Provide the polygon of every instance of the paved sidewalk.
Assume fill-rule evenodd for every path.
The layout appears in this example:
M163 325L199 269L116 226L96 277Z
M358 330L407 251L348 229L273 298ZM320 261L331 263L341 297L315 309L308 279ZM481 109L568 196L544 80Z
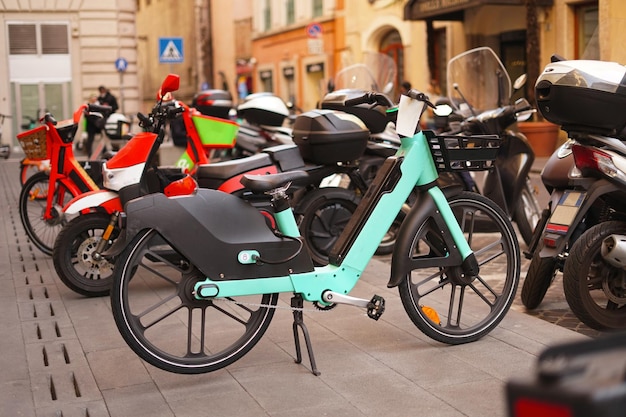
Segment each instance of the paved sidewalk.
M531 375L539 353L552 344L585 339L584 335L512 309L497 329L477 342L459 346L448 346L431 340L416 329L404 312L396 290L386 289L389 267L385 262L375 259L370 263L353 295L367 297L376 292L385 297L387 310L379 321L369 320L360 309L342 305L329 312L305 312L305 321L310 331L320 377L310 374L306 355L304 365L295 364L291 313L285 309L278 310L266 335L256 347L240 361L223 370L204 375L186 376L167 373L145 363L128 348L118 333L112 318L108 298L84 298L67 289L56 277L51 260L28 242L19 218L17 203L19 192L18 159L0 160L0 335L0 416L50 417L271 416L418 416L441 417L505 415L504 385L509 378Z

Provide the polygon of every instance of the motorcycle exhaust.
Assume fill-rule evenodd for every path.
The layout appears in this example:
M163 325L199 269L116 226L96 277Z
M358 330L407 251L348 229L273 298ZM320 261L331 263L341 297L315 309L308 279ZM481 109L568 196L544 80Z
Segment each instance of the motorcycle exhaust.
M621 235L615 234L607 237L602 243L601 252L602 257L610 264L618 268L626 269L626 235Z

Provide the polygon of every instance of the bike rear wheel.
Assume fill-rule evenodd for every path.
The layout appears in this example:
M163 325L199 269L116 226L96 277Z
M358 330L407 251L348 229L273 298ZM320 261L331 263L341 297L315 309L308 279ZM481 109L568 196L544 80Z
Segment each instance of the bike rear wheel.
M123 338L136 354L149 363L166 371L184 374L195 374L209 372L225 367L239 359L255 346L267 329L273 316L278 299L278 293L221 300L198 300L193 296L194 284L205 279L204 275L168 244L153 230L146 230L139 233L125 249L116 265L111 300L113 316Z
M451 207L480 265L480 273L476 278L462 276L460 267L437 267L417 269L408 274L398 288L404 308L415 325L425 334L435 340L449 344L460 344L478 340L498 325L508 311L513 301L519 280L521 258L518 241L513 228L506 214L489 199L475 193L463 192L448 200ZM430 218L420 225L411 234L413 241L408 255L412 258L431 255L445 256L447 250L441 237L442 233Z
M67 287L80 294L91 297L96 297L108 295L112 286L114 259L94 259L93 255L102 237L103 233L109 224L111 216L105 213L88 213L72 220L62 229L57 238L53 252L53 263L58 276ZM119 235L119 229L116 227L104 249L108 249Z
M67 221L63 217L62 209L71 199L75 197L71 191L62 183L58 182L55 188L53 200L53 207L51 208L52 218L47 220L43 218L46 209L49 186L49 175L44 172L39 172L30 177L22 188L19 198L19 203L20 219L25 230L32 243L46 255L52 255L54 244L59 233Z

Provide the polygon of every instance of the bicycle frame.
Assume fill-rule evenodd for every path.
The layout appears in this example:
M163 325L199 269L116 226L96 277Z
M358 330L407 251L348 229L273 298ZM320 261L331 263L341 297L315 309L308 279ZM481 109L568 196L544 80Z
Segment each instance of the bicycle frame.
M293 292L301 294L305 300L328 304L323 295L329 290L341 294L348 294L356 284L394 218L390 213L398 213L414 187L426 187L445 223L460 255L464 261L473 257L469 262L472 275L477 273L477 264L472 252L442 192L435 184L438 174L424 133L420 131L412 137L401 138L401 146L395 157L390 158L381 169L371 187L379 192L368 192L350 222L345 229L338 244L342 248L328 266L316 267L313 271L277 277L229 280L213 280L209 278L195 285L196 298L222 298L256 294L282 292ZM277 223L280 231L287 236L297 237L299 234L291 208L287 209L276 214ZM450 256L435 260L442 266L451 262ZM418 201L412 210L419 210L424 201ZM396 274L407 273L401 268ZM434 258L430 258L424 262L432 263ZM411 269L420 267L412 264ZM392 278L391 285L397 281Z
M73 149L73 137L65 140L60 136L58 129L73 129L75 134L75 128L78 123L83 112L88 106L82 105L79 109L75 111L72 124L59 127L56 126L56 122L48 115L44 116L44 122L47 128L46 134L48 143L50 147L50 159L49 184L46 207L43 214L43 220L50 220L55 217L52 209L56 203L62 207L65 195L65 189L70 191L75 196L91 191L100 189L78 162L74 156ZM58 189L57 182L62 183L65 188L59 187L57 197L55 202L55 191Z

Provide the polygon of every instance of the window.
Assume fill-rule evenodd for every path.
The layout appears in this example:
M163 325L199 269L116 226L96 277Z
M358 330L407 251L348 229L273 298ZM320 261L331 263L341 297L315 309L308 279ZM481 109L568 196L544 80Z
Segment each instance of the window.
M286 22L289 26L290 25L295 23L295 0L286 0Z
M8 24L9 44L9 51L10 55L32 55L69 54L69 47L68 24L41 23L33 24L29 23L27 24Z
M593 4L583 5L575 8L576 30L576 40L575 49L576 59L600 59L599 41L598 34L598 4Z
M313 17L319 17L323 15L323 0L313 0L313 7L312 14L313 12Z
M271 11L270 0L265 0L263 8L264 31L269 31L271 28Z

